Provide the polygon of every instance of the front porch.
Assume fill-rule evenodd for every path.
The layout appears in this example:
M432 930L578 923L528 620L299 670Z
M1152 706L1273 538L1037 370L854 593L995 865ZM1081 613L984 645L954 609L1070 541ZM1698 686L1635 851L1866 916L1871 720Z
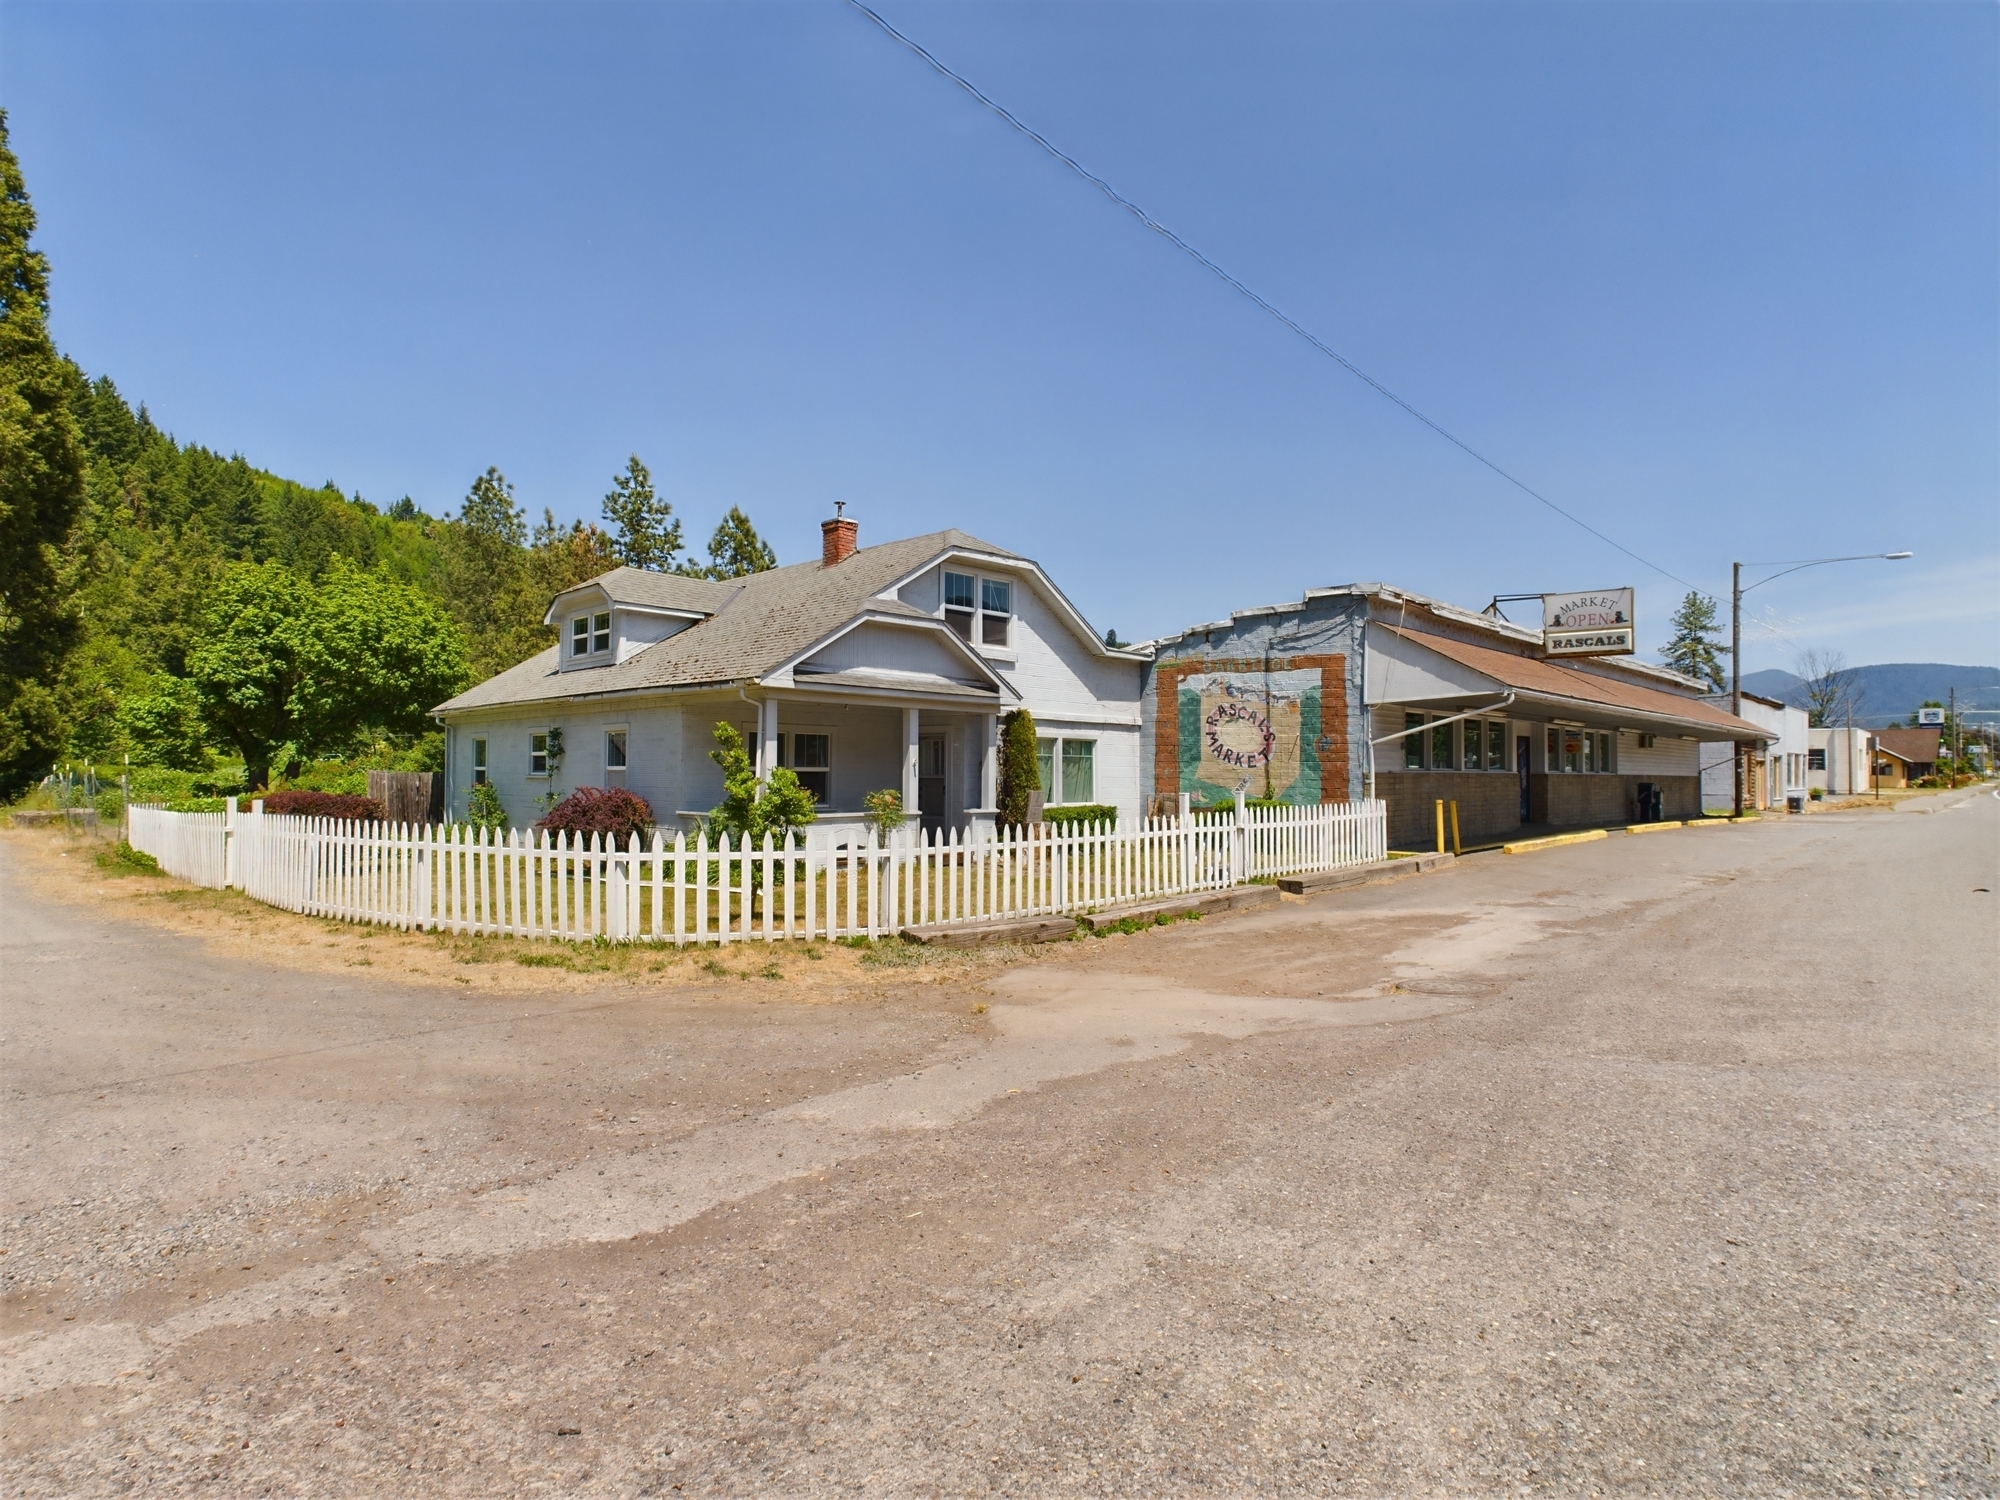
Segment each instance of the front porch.
M884 788L899 791L909 823L930 832L991 830L996 821L998 708L912 703L853 702L829 696L770 692L760 702L739 703L736 712L720 716L737 723L761 779L780 766L788 767L816 801L818 828L858 828L866 821L865 797ZM708 806L678 809L678 820L691 832L709 814ZM756 713L753 719L741 718L745 706Z

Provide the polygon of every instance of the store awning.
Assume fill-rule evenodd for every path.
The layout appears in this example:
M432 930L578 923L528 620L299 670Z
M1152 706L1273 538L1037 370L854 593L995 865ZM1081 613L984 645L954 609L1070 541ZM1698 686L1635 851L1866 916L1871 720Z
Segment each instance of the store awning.
M1376 622L1369 627L1364 692L1367 703L1440 704L1470 710L1513 694L1507 713L1519 717L1569 721L1600 728L1629 728L1693 737L1704 741L1760 743L1776 739L1778 733L1735 716L1710 701L1592 672L1575 664L1522 655Z

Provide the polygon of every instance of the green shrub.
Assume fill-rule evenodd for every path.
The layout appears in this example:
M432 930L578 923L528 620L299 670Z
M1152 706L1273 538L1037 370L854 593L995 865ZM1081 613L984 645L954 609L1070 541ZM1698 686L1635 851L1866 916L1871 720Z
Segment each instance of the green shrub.
M1026 824L1031 794L1040 787L1036 727L1032 715L1025 709L1016 709L1003 716L998 757L998 784L997 795L999 822L1004 826L1020 826Z
M1118 810L1112 806L1097 804L1078 804L1045 809L1043 817L1046 823L1054 826L1066 828L1080 825L1114 827L1118 820Z
M474 784L469 794L467 820L476 828L487 830L509 828L508 816L497 790L489 781Z
M907 821L900 790L885 788L866 794L863 800L868 822L873 825L879 837L884 838Z

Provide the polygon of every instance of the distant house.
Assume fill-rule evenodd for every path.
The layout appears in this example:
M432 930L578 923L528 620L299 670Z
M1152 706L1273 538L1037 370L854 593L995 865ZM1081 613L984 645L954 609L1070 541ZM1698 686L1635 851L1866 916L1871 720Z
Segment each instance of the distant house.
M1038 724L1046 802L1111 804L1127 814L1141 813L1139 692L1144 657L1106 644L1036 562L952 529L861 549L852 518L824 522L822 558L720 583L620 567L556 596L546 613L560 643L437 707L445 727L449 807L462 817L471 785L491 782L517 827L533 822L543 798L582 786L624 786L646 797L662 825L703 814L722 799L722 773L709 757L718 720L740 729L761 773L790 766L830 823L858 822L867 793L893 787L927 828L990 826L995 816L998 717L1026 706Z
M1934 727L1876 730L1876 774L1879 784L1886 787L1906 786L1920 779L1935 774L1941 754L1942 731Z
M1155 807L1165 811L1184 795L1200 805L1242 794L1297 804L1378 796L1388 804L1390 842L1401 850L1434 846L1437 803L1457 804L1462 840L1476 845L1516 837L1523 825L1574 827L1631 822L1652 814L1675 820L1699 813L1699 741L1737 739L1756 747L1772 734L1704 698L1702 685L1665 668L1622 657L1550 659L1539 630L1374 582L1311 590L1300 600L1242 610L1151 642L1143 702L1149 787Z
M1807 711L1767 697L1746 692L1742 694L1743 718L1764 728L1768 735L1762 746L1746 754L1744 769L1744 808L1757 810L1785 807L1788 797L1808 795L1808 763L1810 748L1810 717ZM1703 810L1718 811L1734 807L1735 771L1731 748L1728 744L1711 743L1701 746ZM1726 695L1716 695L1714 702L1728 703Z
M1806 776L1808 787L1821 790L1831 795L1845 795L1870 789L1874 740L1874 732L1865 729L1841 727L1809 728Z

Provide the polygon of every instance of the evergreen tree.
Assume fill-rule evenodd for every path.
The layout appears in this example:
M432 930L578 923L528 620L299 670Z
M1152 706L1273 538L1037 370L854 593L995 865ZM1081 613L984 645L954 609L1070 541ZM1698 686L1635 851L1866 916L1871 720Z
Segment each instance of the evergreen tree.
M1672 639L1660 649L1664 664L1688 677L1707 682L1717 692L1724 690L1725 680L1720 659L1721 653L1715 642L1717 605L1714 598L1690 590L1670 620L1674 633Z
M83 382L79 371L59 355L47 330L48 266L41 253L29 248L36 221L18 162L12 151L4 111L0 109L0 797L11 795L47 771L62 747L64 728L58 699L49 687L78 638L80 625L62 553L85 499L83 447L71 407Z
M724 581L771 569L777 565L774 551L759 535L747 516L739 507L731 506L709 541L710 562L706 567L684 566L682 572Z
M456 518L439 527L439 584L444 603L465 637L475 679L481 680L517 663L518 598L527 536L524 514L515 501L513 487L498 469L491 467L472 484ZM548 602L545 598L535 612L535 624Z
M1003 826L1024 827L1028 817L1031 794L1040 787L1035 720L1027 709L1016 709L1003 716L998 759L998 786L997 793L999 821Z
M614 478L612 491L603 499L603 515L612 527L618 560L629 566L659 572L672 571L682 548L682 523L674 517L671 504L656 497L648 470L636 454L630 456L626 471Z

